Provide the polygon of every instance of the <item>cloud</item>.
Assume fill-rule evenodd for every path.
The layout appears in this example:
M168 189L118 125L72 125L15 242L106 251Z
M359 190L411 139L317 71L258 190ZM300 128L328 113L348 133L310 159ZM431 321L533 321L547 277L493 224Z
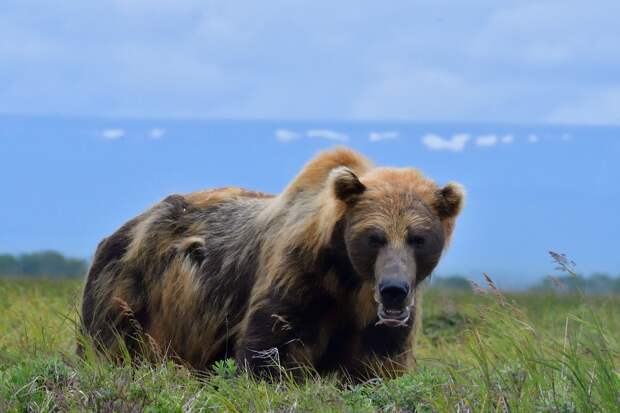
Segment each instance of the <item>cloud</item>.
M460 73L442 68L426 69L418 68L408 63L395 62L377 71L373 76L375 81L368 84L364 84L351 110L352 117L359 119L389 119L410 120L463 118L463 114L468 113L474 108L478 108L487 96L483 86L474 84L467 79Z
M346 134L326 129L314 129L306 131L306 136L312 138L317 138L330 140L335 141L346 142L349 140L349 136Z
M166 131L165 129L159 128L154 128L149 131L149 137L152 139L160 139L165 135Z
M314 129L306 131L303 135L300 133L286 129L278 129L275 133L276 140L282 143L286 143L303 138L313 138L331 140L331 141L346 142L349 140L349 136L346 134L331 130L325 129Z
M398 138L399 137L399 133L394 131L390 131L386 132L371 132L369 135L369 140L372 142L378 142L386 140L393 140Z
M610 2L603 8L591 8L584 2L576 0L549 0L544 2L506 2L500 6L493 8L491 16L482 29L474 36L469 48L473 56L484 59L494 58L524 67L557 67L571 63L580 65L597 62L604 64L618 64L617 54L620 48L615 40L619 31L614 24L614 18L620 10L617 3ZM512 44L511 48L505 48L506 44ZM578 26L581 30L573 30Z
M465 146L470 139L470 134L457 134L453 135L451 139L445 138L435 134L427 134L422 138L422 142L428 149L433 150L446 150L455 152L459 152L463 150Z
M101 2L83 8L70 1L36 3L45 19L32 18L32 0L4 2L0 20L0 38L15 41L0 43L2 97L0 112L138 117L194 117L272 119L373 119L493 121L518 122L562 121L600 123L619 122L617 93L604 92L617 88L620 63L620 25L614 23L620 9L620 1L602 0L600 8L575 0L493 2L489 0L469 2L416 2L397 0L387 8L376 2L335 2L302 0L303 7L294 2L242 2L183 0L176 2L138 0ZM114 24L98 25L101 14ZM375 21L390 22L389 31ZM313 65L295 64L311 58Z
M534 144L539 142L539 138L538 136L534 134L530 134L529 136L528 134L528 142Z
M117 128L113 128L111 129L106 129L102 131L100 136L104 139L109 140L116 140L121 138L125 136L127 132L123 129Z
M482 135L477 137L476 141L476 145L480 147L488 147L495 146L497 142L497 136L492 134L488 134L490 135Z
M620 125L620 84L615 85L602 88L589 89L579 93L572 99L566 101L559 105L548 115L546 120L551 123L599 125L603 124Z
M283 143L287 143L300 138L302 136L298 133L290 130L284 129L278 129L275 133L276 140Z
M514 136L510 134L506 135L505 135L501 138L501 142L505 144L510 144L514 142Z

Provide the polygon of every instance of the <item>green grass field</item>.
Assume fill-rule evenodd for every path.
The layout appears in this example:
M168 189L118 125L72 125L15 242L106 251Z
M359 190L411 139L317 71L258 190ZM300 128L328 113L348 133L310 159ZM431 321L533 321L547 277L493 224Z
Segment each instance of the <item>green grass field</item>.
M417 346L417 366L404 376L350 386L329 378L310 378L303 384L284 379L273 383L257 382L246 376L236 374L233 362L219 364L210 375L200 377L171 362L137 367L112 365L92 358L81 360L75 356L75 325L81 290L81 280L20 280L0 279L0 412L21 411L209 411L244 412L248 411L301 412L313 411L390 412L565 412L620 411L620 298L525 294L502 295L490 288L485 295L428 290L424 295L423 327Z

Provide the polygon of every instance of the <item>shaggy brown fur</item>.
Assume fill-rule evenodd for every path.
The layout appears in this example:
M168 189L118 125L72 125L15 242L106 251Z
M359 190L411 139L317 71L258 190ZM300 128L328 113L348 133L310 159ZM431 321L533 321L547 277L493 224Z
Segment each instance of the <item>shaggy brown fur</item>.
M307 366L321 374L341 370L355 378L364 378L383 370L392 371L405 367L410 359L415 333L417 284L432 272L447 244L463 201L463 191L454 183L441 188L414 169L376 168L359 154L343 148L322 153L308 163L282 194L276 196L234 188L215 189L184 195L172 195L129 222L99 244L85 286L82 311L84 331L96 341L100 349L118 355L120 337L134 354L145 351L137 343L150 342L196 369L207 369L214 361L233 356L239 364L258 374L273 373L274 361L285 367ZM413 316L397 328L378 323L378 285L385 268L397 268L411 288L408 298Z

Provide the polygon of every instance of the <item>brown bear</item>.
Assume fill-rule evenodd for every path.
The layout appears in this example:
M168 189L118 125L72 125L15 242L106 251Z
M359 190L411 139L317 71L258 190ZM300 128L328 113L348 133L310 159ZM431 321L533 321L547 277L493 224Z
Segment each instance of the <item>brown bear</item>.
M463 189L453 182L441 188L416 169L374 167L367 159L349 149L339 148L321 153L308 163L283 192L276 196L234 188L217 189L170 196L127 223L99 244L85 284L82 311L83 330L103 352L121 357L122 342L131 353L144 355L144 347L138 344L146 342L197 370L205 370L216 361L234 357L239 365L258 375L272 375L276 368L306 368L319 374L342 372L357 380L385 372L394 372L406 367L411 358L419 313L418 286L433 271L449 241L464 198Z

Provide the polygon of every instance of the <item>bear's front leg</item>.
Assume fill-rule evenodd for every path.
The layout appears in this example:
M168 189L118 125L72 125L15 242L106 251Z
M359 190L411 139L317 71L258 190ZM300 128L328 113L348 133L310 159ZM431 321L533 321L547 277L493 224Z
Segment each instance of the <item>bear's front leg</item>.
M291 374L297 376L303 374L303 367L312 367L310 348L301 339L296 321L297 317L293 316L280 301L270 300L264 304L254 309L249 315L236 354L236 360L238 365L255 375L270 380L281 378L283 374Z

